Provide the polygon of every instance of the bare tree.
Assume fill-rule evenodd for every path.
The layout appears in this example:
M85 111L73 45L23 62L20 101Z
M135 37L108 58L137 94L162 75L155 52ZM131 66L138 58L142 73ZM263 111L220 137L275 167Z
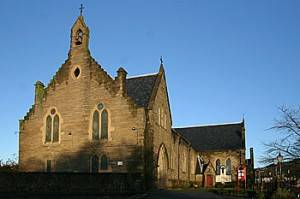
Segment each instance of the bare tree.
M295 159L300 158L300 106L297 108L282 106L279 107L280 115L279 119L275 119L274 124L269 130L275 130L280 133L280 136L274 141L268 143L264 143L266 149L265 151L265 155L261 157L260 162L265 164L272 163L280 151L283 156L285 160L291 160Z
M18 166L17 157L15 153L14 155L13 153L12 158L9 158L5 161L1 159L0 160L0 172L17 172L18 170Z

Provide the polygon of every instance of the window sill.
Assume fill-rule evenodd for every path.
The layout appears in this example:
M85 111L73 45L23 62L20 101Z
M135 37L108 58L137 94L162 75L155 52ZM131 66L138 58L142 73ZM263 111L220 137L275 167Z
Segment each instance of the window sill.
M97 140L90 140L91 143L105 143L110 141L112 140L106 139L99 139Z
M44 142L43 145L46 146L53 146L60 145L60 142Z

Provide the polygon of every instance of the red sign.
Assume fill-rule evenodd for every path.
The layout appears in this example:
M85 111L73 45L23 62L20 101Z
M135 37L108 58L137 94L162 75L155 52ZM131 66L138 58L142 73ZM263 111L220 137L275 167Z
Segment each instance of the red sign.
M243 166L240 166L238 170L238 180L241 181L246 181L246 168L243 168Z

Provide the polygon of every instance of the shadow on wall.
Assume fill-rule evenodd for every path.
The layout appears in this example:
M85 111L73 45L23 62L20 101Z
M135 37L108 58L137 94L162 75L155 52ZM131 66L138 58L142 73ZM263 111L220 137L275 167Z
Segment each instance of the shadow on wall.
M22 161L21 165L22 165L21 171L38 172L45 172L47 165L47 160L51 160L51 172L74 172L87 173L91 172L92 162L92 157L96 155L99 159L98 163L99 169L101 164L101 158L104 154L107 158L107 169L103 170L99 170L99 172L118 172L139 173L143 172L143 151L141 146L135 145L129 145L121 144L117 146L108 146L104 144L97 142L89 142L75 152L67 151L69 150L60 149L59 156L55 155L57 148L53 147L53 153L50 146L49 150L49 154L48 152L43 156L40 153L36 158L34 157ZM41 156L43 159L39 159Z
M142 178L143 164L142 148L139 146L126 147L128 153L118 153L123 146L110 148L99 145L99 143L88 143L75 153L65 153L56 158L52 157L55 162L53 166L53 172L49 173L45 172L47 159L45 161L34 158L29 159L25 162L23 164L27 171L42 171L39 172L0 173L0 192L7 192L11 193L15 192L44 193L59 193L74 194L78 193L99 194L122 194L142 192L144 189L144 183ZM91 157L95 154L99 156L99 167L101 163L101 155L105 154L112 159L108 159L108 169L105 171L100 170L100 173L90 173ZM118 165L116 161L120 158L126 160L123 165ZM119 157L118 154L122 154L123 157ZM44 157L49 158L50 156Z

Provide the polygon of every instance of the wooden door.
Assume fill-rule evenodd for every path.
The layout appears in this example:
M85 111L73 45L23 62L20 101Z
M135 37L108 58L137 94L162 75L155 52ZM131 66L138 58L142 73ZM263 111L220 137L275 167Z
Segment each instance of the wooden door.
M212 187L213 185L213 175L206 175L206 187Z

